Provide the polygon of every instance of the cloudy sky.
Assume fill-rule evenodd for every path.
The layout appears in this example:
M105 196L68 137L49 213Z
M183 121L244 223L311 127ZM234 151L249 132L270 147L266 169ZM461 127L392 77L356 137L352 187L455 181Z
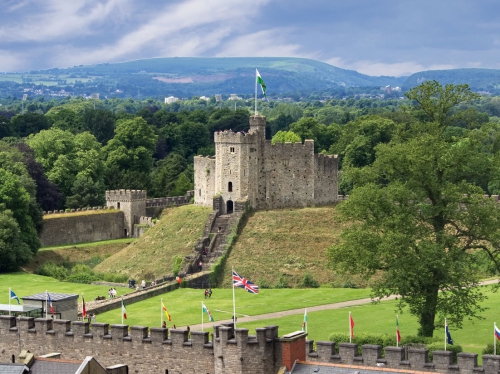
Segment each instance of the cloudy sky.
M500 0L267 0L0 0L0 71L18 71L108 62L118 62L152 57L193 56L226 57L265 56L287 56L311 58L371 75L406 75L421 70L476 67L500 69Z

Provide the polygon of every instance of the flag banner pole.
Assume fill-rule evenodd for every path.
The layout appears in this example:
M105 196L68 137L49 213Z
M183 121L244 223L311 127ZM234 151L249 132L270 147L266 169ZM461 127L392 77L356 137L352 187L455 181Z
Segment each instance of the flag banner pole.
M446 352L447 348L447 322L445 317L444 321L445 325L444 340L444 349Z
M305 331L307 334L308 325L307 327L308 323L307 308L305 310L305 315L304 319L305 325Z
M163 298L161 298L160 313L160 326L163 327Z
M123 307L124 303L123 305L123 296L121 300L122 301L121 316L121 322L122 326L124 324L124 320Z
M396 315L396 346L399 347L399 340L398 331L399 327L398 322L398 315Z
M204 330L204 317L203 313L204 315L203 306L204 306L203 301L201 302L202 306L201 310L202 320L202 333Z
M11 288L9 288L9 316L11 316Z
M256 68L255 84L255 113L253 114L257 115L258 111L257 113L257 70ZM234 291L234 286L233 289Z
M46 312L46 316L44 317L48 318L48 292L46 289L46 298L45 302L46 301L45 306Z
M496 332L496 322L494 322L494 355L496 355L496 339L497 341Z
M349 322L348 320L349 326L349 343L352 343L352 334L351 319L351 312L349 312Z
M233 321L234 329L236 329L236 315L235 298L235 294L234 281L233 279L232 285L233 285L232 289L233 297ZM234 271L234 266L232 269L232 275Z

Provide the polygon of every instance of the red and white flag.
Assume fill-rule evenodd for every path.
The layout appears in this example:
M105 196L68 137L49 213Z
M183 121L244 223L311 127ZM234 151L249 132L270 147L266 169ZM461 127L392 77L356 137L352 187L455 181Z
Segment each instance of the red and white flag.
M82 296L82 301L83 305L82 310L82 314L83 318L86 318L87 314L86 311L86 307L83 295Z
M127 319L126 309L124 303L123 298L122 301L122 315L124 319Z
M351 314L349 314L350 331L351 339L355 338L354 337L354 328L355 324Z

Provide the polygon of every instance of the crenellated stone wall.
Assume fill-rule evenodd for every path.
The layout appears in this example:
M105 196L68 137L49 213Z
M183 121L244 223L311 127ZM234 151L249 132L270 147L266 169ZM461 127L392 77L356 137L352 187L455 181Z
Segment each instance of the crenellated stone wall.
M236 201L248 201L251 207L258 209L269 209L329 204L337 201L338 187L338 158L334 156L314 155L314 140L305 140L304 144L300 143L271 144L265 137L266 116L250 116L250 128L248 132L220 131L214 134L216 157L196 157L194 165L195 173L195 204L210 206L212 202L211 197L220 195L222 202L219 207L221 214L232 212Z
M385 367L384 371L403 372L437 372L445 374L498 374L500 367L500 356L486 355L482 357L483 367L477 367L477 354L458 353L455 365L450 351L433 351L433 361L429 361L427 349L409 349L407 359L403 347L385 347L385 358L381 355L383 347L376 345L362 345L362 355L358 354L358 345L353 343L340 343L336 354L336 342L317 342L314 350L314 341L306 339L306 333L298 332L278 337L278 326L257 327L255 336L248 334L248 329L234 329L232 324L215 326L211 341L209 332L152 328L142 326L114 325L43 318L0 316L0 362L9 362L12 356L17 357L24 348L38 356L51 352L59 352L65 359L80 359L87 356L92 356L105 366L113 365L120 356L120 362L129 366L131 372L146 373L164 373L167 369L170 374L189 373L232 374L275 374L283 364L289 370L295 361L351 367L361 371L363 367Z

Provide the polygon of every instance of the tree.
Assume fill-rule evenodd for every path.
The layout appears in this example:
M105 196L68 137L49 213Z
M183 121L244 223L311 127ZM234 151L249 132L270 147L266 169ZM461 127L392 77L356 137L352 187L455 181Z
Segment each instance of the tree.
M94 109L88 108L83 113L83 119L85 126L96 138L101 144L105 145L109 140L113 138L114 134L115 122L116 119L114 114L107 110L98 109Z
M275 143L280 143L284 144L286 142L290 142L293 144L297 142L301 143L301 137L296 134L292 131L283 131L279 130L273 137L271 141L272 145L277 144Z
M49 121L43 114L35 113L28 113L16 116L11 119L11 127L15 134L16 134L20 137L26 137L31 134L36 134L42 130L49 129L51 125Z
M437 82L427 82L407 92L407 97L414 102L414 110L425 114L425 121L408 125L401 125L390 142L376 146L376 159L372 165L361 168L348 168L344 171L349 174L354 186L348 200L339 207L342 218L351 224L342 232L340 241L327 250L333 268L341 272L349 272L373 278L373 298L380 298L393 294L400 295L399 308L408 305L410 312L418 318L420 324L419 335L432 336L436 326L436 317L441 321L445 317L456 326L460 326L464 317L477 317L482 310L480 303L485 297L477 286L480 278L477 251L485 251L496 267L500 270L500 211L496 202L484 197L482 189L468 180L475 175L487 172L489 163L478 150L470 129L460 138L446 136L446 128L461 114L453 109L456 105L477 98L466 85L441 87Z

